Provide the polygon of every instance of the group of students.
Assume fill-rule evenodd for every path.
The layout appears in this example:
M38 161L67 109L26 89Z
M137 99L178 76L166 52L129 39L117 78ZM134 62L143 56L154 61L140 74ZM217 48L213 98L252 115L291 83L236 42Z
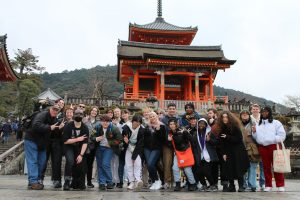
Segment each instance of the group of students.
M52 180L55 188L62 188L61 175L62 155L66 158L63 190L86 189L85 178L87 182L87 187L92 188L93 164L96 158L98 176L99 190L122 188L126 179L127 190L138 189L149 185L150 190L168 189L173 187L175 191L180 191L182 178L185 177L188 191L195 191L200 184L199 191L218 191L218 181L220 176L223 192L236 192L234 181L238 180L238 191L243 192L247 189L254 192L257 190L256 180L257 174L257 166L261 166L260 173L260 187L267 192L272 190L272 168L273 152L276 148L276 145L285 139L286 133L281 123L273 118L271 107L266 107L261 110L258 104L252 105L251 112L244 110L240 113L240 120L228 111L217 112L213 107L207 111L207 116L203 117L196 112L193 103L185 104L185 114L178 116L175 103L171 103L167 106L166 115L163 110L155 112L150 108L143 108L143 115L135 114L130 118L130 111L118 109L108 110L106 114L100 115L97 107L92 107L89 115L85 117L85 105L80 104L74 112L73 108L64 109L64 102L60 99L53 107L38 114L33 120L31 128L26 131L25 142L25 151L28 170L29 189L44 189L43 180L47 161L51 156L52 166ZM284 177L282 173L274 173L277 190L281 192L284 191Z

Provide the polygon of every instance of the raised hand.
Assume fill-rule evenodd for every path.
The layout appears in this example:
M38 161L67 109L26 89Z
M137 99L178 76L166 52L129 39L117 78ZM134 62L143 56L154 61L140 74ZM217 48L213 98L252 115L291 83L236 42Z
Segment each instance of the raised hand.
M59 128L58 124L57 126L58 123L58 122L50 126L51 130L52 131L56 129L57 128Z

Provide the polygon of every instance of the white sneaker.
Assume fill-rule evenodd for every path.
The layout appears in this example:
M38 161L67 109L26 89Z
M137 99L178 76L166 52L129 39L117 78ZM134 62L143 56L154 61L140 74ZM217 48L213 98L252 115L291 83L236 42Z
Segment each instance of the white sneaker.
M156 182L152 183L151 187L148 189L152 190L155 190L156 188L157 182L155 181Z
M136 185L136 189L141 189L143 186L143 181L139 180L141 181L137 181Z
M157 182L155 190L156 189L157 190L161 189L162 185L162 183L159 179L158 181L155 182Z
M132 190L135 188L135 183L133 182L131 182L127 188L127 189Z
M272 189L272 187L265 187L263 191L266 192L270 192Z
M283 187L278 187L278 192L285 192L285 188Z

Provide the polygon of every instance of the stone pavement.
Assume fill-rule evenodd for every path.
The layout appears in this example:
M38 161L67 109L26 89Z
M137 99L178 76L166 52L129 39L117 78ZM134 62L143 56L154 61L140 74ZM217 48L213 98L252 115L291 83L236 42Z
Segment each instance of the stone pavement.
M150 200L163 199L167 200L170 199L174 200L181 199L179 200L208 199L250 199L277 200L282 199L289 200L300 199L300 180L286 180L286 192L282 193L274 192L267 193L261 192L230 193L216 192L211 193L205 192L181 192L163 191L151 192L147 190L139 191L128 191L125 189L116 189L105 192L99 192L97 187L92 189L88 189L84 191L70 191L56 190L51 187L50 181L46 179L45 185L45 189L41 191L33 191L27 189L27 176L0 176L0 199L3 200L11 199L15 200L24 199L44 199L42 200L54 199L58 200L63 199L79 199L98 200L107 199L111 200L115 199L124 200L137 199Z

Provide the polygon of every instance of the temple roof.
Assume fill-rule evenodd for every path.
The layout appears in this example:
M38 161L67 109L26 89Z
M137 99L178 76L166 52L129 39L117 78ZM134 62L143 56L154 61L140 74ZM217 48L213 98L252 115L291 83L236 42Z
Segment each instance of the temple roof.
M39 100L44 100L48 99L54 101L59 100L57 99L62 99L61 97L52 90L50 88L46 88L48 89L46 90L40 94L36 97Z
M15 81L18 77L12 67L10 63L8 53L7 54L6 41L7 35L2 35L4 36L0 36L0 81Z
M178 59L196 61L217 61L220 63L229 64L233 64L237 61L226 59L222 50L221 46L199 46L177 45L156 44L150 43L146 43L127 41L119 41L118 50L118 58L144 59L151 58L174 59L174 60Z
M196 27L182 27L178 26L168 23L161 17L157 17L155 21L154 22L142 25L140 25L135 23L133 24L131 23L130 22L129 27L134 27L144 29L155 30L172 31L196 31L199 29Z

